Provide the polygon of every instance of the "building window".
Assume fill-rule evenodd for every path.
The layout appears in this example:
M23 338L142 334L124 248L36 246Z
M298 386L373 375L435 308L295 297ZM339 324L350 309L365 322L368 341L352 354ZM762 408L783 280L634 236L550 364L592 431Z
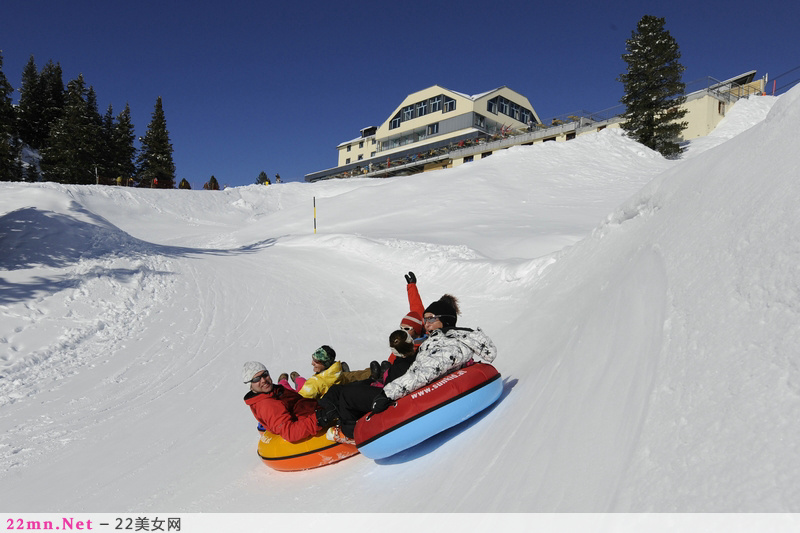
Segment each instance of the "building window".
M444 96L444 113L448 112L453 111L456 109L456 103L455 99Z
M442 96L440 95L430 99L430 111L431 113L436 112L441 110L442 106Z
M474 160L474 156L470 155L472 156L466 156L463 158L463 162L466 163L471 162Z
M494 114L497 114L497 98L495 98L488 101L487 102L487 111Z
M370 157L375 157L376 153L375 151L372 151L370 155Z
M364 146L364 142L362 141L360 142L359 143L359 148L362 149L363 149Z
M349 152L351 151L351 145L347 145L346 151Z
M509 101L503 97L499 97L499 112L506 115L509 115Z
M398 115L393 118L390 124L390 129L394 129L400 127L402 121L399 113Z
M402 109L402 120L405 121L410 120L415 117L413 117L414 106L412 105L413 106L408 106Z
M363 155L359 155L358 158L359 162L361 160L363 160Z
M572 140L576 138L576 132L573 131L566 134L566 140Z
M492 153L493 152L489 151L481 154L481 158L483 159L488 157L492 155Z
M349 164L351 161L351 159L349 158L347 158L345 164Z
M419 117L423 116L427 114L427 101L423 101L416 104L416 116Z
M427 135L434 135L438 133L439 129L439 124L438 122L433 124L428 125L427 130Z
M486 129L486 119L482 115L475 113L474 116L474 126L479 128Z

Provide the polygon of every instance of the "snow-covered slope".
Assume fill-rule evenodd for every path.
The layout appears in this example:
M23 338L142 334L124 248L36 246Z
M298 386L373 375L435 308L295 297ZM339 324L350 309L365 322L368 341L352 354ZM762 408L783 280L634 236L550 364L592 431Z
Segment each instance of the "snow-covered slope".
M218 192L133 190L111 187L0 183L0 502L18 512L175 510L191 511L799 511L800 463L796 424L800 416L798 221L798 141L794 125L800 118L800 91L737 102L714 137L691 144L684 160L668 161L612 130L570 141L510 149L462 167L403 178L241 187ZM403 274L413 269L426 304L448 291L462 300L461 326L481 326L497 343L505 390L500 402L476 418L378 465L360 456L313 472L280 473L266 469L257 458L255 422L242 400L239 370L245 360L262 359L273 373L310 370L309 356L320 344L330 344L355 369L388 355L387 338L407 310Z

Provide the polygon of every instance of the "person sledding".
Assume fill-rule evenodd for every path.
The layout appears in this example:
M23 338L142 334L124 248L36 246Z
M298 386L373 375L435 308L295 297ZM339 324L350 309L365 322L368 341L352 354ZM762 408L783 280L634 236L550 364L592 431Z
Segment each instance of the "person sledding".
M350 372L345 363L336 360L336 351L328 345L323 345L314 352L311 357L311 363L314 374L308 379L302 377L296 372L292 372L290 376L283 372L277 382L287 388L292 388L288 381L290 377L295 384L294 389L302 396L306 398L318 398L325 394L330 387L335 384L346 383L361 380L367 375L364 371Z
M409 305L409 313L401 320L400 329L407 331L412 337L417 348L425 338L425 332L422 317L425 308L420 297L417 285L417 279L414 273L410 271L404 276L407 283L407 293Z
M396 330L389 337L390 346L393 352L397 357L393 363L388 364L384 373L379 367L375 369L374 376L370 379L352 383L331 386L327 393L319 400L318 422L321 426L329 427L327 435L330 440L342 443L354 444L353 433L357 421L371 410L376 397L381 394L381 387L402 375L413 362L416 351L411 337L406 331Z
M407 284L407 291L410 310L401 320L399 329L407 333L412 340L413 352L415 352L426 337L422 317L424 310L424 306L421 300L416 284L417 280L415 274L410 271L405 276ZM384 376L389 367L396 359L399 355L394 347L390 337L390 346L392 350L387 360L380 363L374 360L370 364L370 372L369 377L376 382L384 382L379 377Z
M405 373L416 358L417 348L411 335L405 329L393 331L389 338L389 343L393 358L393 361L386 360L381 363L372 360L370 367L371 373L370 377L372 386L381 387Z
M306 398L320 398L333 384L344 384L371 379L375 382L385 383L385 374L398 355L394 348L387 359L381 363L375 361L371 362L370 367L363 370L351 371L345 362L334 362L336 355L332 348L326 345L318 349L312 357L313 376L307 380L295 371L288 374L284 373L279 376L278 382L287 388L293 388ZM424 308L416 285L417 281L415 274L409 271L406 275L408 301L410 310L400 321L399 329L405 331L413 340L414 352L424 339L425 335L422 318ZM400 364L405 369L411 361L407 360ZM329 358L321 349L333 354ZM290 378L294 384L294 388L290 383Z
M244 396L244 402L250 407L251 411L261 427L293 443L315 435L325 429L317 423L317 401L302 397L295 391L273 382L265 365L257 361L248 361L243 365L242 374L243 383L250 385L250 391Z
M386 384L373 401L371 412L376 413L384 411L396 400L421 387L430 383L454 370L458 369L476 359L491 363L497 355L496 347L490 338L479 328L475 330L456 327L457 318L460 313L457 300L453 295L445 294L438 300L429 305L425 310L423 318L428 337L420 346L414 361L403 375Z

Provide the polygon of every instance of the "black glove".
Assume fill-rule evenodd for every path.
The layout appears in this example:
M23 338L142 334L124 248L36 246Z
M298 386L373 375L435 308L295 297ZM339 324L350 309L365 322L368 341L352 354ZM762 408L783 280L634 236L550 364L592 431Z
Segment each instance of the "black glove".
M374 399L371 412L375 414L382 412L389 408L392 405L393 401L388 398L382 390L379 395Z
M416 278L414 273L410 271L405 276L405 278L408 284L416 283Z
M322 428L327 428L335 424L337 412L333 411L326 411L322 407L318 407L315 413L317 421L318 426Z

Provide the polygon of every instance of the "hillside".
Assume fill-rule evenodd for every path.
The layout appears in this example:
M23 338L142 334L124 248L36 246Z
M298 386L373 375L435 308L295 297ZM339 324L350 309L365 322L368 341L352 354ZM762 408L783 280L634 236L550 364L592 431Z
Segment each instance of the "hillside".
M0 184L0 499L16 512L134 512L154 509L187 512L798 512L800 464L796 425L800 413L798 229L800 230L796 121L800 118L800 88L781 96L739 101L713 135L692 144L683 159L670 162L612 130L560 143L513 148L457 168L401 178L240 187L217 192L36 184ZM330 344L354 369L388 355L387 338L407 310L403 274L413 269L426 304L448 291L462 300L461 326L479 326L496 341L505 389L500 401L480 416L380 464L359 456L320 470L289 474L267 470L256 457L256 424L244 403L239 371L244 360L261 359L273 373L310 370L309 356L320 344ZM312 198L316 198L317 232L313 232Z

